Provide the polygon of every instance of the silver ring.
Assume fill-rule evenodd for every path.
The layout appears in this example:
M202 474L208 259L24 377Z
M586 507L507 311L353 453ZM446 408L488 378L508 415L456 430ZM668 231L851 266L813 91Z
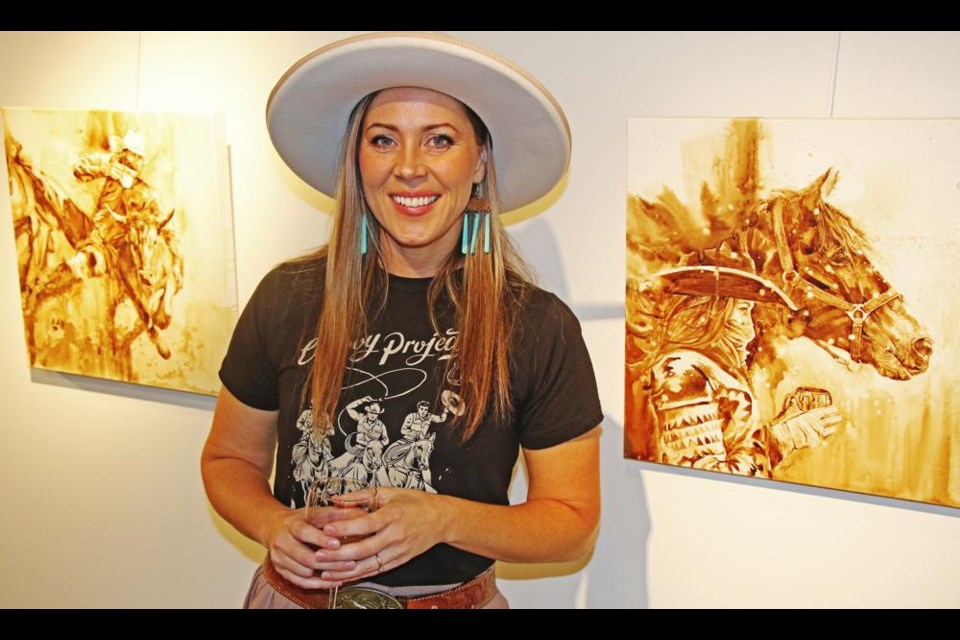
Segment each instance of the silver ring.
M377 574L382 573L383 569L383 564L379 555L379 553L375 553L375 558L377 562L378 566Z

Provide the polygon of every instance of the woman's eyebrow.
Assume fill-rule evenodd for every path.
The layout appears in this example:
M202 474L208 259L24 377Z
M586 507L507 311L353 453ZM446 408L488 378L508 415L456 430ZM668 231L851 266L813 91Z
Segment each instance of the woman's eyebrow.
M426 125L421 128L421 131L430 131L442 128L448 128L452 129L459 134L460 130L455 126L446 122ZM373 122L364 129L368 131L375 128L382 128L399 133L399 127L392 124L377 122Z

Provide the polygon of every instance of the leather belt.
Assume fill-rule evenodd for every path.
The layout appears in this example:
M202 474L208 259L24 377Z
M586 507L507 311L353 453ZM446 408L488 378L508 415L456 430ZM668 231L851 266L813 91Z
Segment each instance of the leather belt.
M337 608L361 608L450 609L481 609L495 597L497 590L495 579L495 564L472 580L445 591L421 596L395 596L372 588L347 586L340 587L337 599ZM316 609L327 609L328 595L327 589L304 589L291 583L278 573L267 556L263 564L263 574L268 583L279 593L293 602L305 608Z

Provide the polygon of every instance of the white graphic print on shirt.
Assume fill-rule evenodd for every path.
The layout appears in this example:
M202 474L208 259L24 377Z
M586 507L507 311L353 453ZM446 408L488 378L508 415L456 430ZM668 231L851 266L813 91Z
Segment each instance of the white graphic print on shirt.
M401 404L395 400L419 392L429 394L435 390L427 382L432 371L429 367L444 367L456 345L457 331L448 328L442 336L436 333L428 340L408 340L399 330L388 334L371 334L355 342L341 399L354 397L338 412L335 425L329 425L321 432L314 432L309 407L301 413L297 422L302 437L293 449L293 475L304 493L316 478L324 475L353 478L368 486L386 486L417 489L436 494L430 462L436 435L429 430L433 424L446 422L450 413L461 416L464 409L461 397L450 388L439 394L442 410L434 414L430 398L420 398L414 411L404 411L396 405L411 406L407 397ZM301 367L313 360L316 344L315 338L302 348L297 362ZM404 413L397 438L391 443L386 421L394 427L399 418L390 414L391 407ZM343 435L343 453L334 457L331 438ZM455 376L449 376L444 385L459 386Z

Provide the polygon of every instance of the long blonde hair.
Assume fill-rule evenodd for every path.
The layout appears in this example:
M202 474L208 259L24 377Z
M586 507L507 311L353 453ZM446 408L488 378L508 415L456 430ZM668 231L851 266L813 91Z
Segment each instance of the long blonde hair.
M458 336L454 356L447 361L445 379L458 379L465 413L454 421L464 441L472 436L489 410L498 421L504 421L512 411L509 363L510 341L520 305L531 287L531 275L503 228L498 215L500 210L490 134L479 117L464 104L479 144L486 149L486 170L481 186L491 204L490 253L478 252L462 256L458 245L442 265L427 291L431 325L438 331L436 311L438 301L445 296L453 305ZM329 242L306 259L326 259L324 299L317 327L316 354L312 361L310 393L314 429L324 429L334 422L351 344L366 333L368 318L373 303L386 304L388 276L383 266L379 224L368 209L363 194L358 158L362 124L375 92L362 99L353 110L342 146L333 223ZM359 246L362 215L368 226L368 253L361 257ZM476 244L483 247L482 236Z

